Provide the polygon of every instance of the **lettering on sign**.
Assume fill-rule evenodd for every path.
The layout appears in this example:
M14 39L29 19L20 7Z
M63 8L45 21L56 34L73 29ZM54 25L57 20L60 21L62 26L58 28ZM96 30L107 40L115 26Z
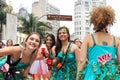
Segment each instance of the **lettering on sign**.
M52 20L65 21L72 21L72 16L70 15L53 15L49 14L48 16L47 14L47 20Z

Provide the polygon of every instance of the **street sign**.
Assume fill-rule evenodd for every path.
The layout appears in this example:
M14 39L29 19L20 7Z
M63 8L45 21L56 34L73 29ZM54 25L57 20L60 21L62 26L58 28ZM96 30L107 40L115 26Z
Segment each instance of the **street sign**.
M52 20L65 21L72 21L72 16L70 15L56 15L48 14L47 16L47 20Z

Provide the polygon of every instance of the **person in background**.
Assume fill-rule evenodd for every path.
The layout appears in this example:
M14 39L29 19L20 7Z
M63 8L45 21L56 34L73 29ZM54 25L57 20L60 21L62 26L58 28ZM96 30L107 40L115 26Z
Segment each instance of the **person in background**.
M90 15L90 24L93 24L94 27L93 28L95 31L95 33L86 35L83 40L81 49L80 58L79 70L79 79L77 80L120 80L120 76L117 65L116 66L115 61L116 57L119 62L119 67L120 65L120 40L116 37L112 35L107 31L107 27L113 25L115 18L115 14L113 9L109 6L97 6L99 7L94 7ZM87 60L87 64L86 62Z
M74 45L75 44L80 48L81 48L82 42L78 39L80 38L76 38L74 41Z
M8 39L6 43L6 46L13 46L13 42L12 39Z
M38 33L34 32L30 33L32 34L29 34L24 43L26 44L24 45L17 46L13 46L2 48L0 50L0 56L5 56L10 55L10 57L9 64L4 63L4 64L3 66L3 62L7 62L4 60L0 59L0 80L26 80L27 78L28 73L31 65L35 59L37 55L38 48L40 47L41 43L41 37Z
M0 48L3 48L4 44L1 40L0 43Z
M78 47L74 44L70 42L70 38L69 29L67 27L63 26L64 27L60 27L57 32L57 41L56 45L52 48L52 53L55 57L53 61L54 66L53 67L52 74L51 72L50 80L76 80L77 74L77 64L79 60L79 54L80 52Z

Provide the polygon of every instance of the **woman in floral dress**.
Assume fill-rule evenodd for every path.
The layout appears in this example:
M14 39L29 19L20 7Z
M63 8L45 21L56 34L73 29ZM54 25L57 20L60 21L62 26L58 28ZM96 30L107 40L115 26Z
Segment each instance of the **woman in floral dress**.
M112 8L108 6L103 6L105 7L96 7L92 10L90 19L90 23L94 25L93 29L95 30L95 33L84 36L86 37L83 40L82 46L81 49L80 61L81 63L79 66L79 79L77 80L120 80L120 75L118 70L118 66L116 65L115 60L116 59L120 61L120 42L118 38L110 34L107 30L107 26L113 25L115 19L115 15L113 10ZM87 61L87 63L85 62ZM86 66L85 64L86 63ZM120 63L119 64L120 66Z
M76 80L77 72L77 64L79 60L79 53L80 53L79 49L75 44L71 43L70 42L70 36L69 31L67 27L63 26L64 27L60 27L58 30L57 35L57 42L56 47L55 45L52 49L52 54L55 54L53 55L57 57L53 60L53 62L54 64L51 76L50 75L50 80Z

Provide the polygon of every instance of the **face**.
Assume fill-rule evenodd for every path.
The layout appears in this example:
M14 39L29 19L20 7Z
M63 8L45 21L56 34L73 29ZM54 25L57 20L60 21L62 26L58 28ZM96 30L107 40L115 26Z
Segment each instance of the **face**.
M46 45L47 47L51 47L51 46L53 42L52 38L51 37L47 37L46 41Z
M67 29L61 29L60 31L59 29L58 36L61 41L65 41L68 40L69 36L66 30Z
M13 44L12 40L8 40L7 42L7 46L12 46Z
M77 38L74 43L79 47L81 46L81 44L79 40Z
M39 48L40 43L40 39L39 35L35 34L31 34L33 35L30 35L27 39L25 43L26 43L26 47L32 50L34 50L38 48Z

